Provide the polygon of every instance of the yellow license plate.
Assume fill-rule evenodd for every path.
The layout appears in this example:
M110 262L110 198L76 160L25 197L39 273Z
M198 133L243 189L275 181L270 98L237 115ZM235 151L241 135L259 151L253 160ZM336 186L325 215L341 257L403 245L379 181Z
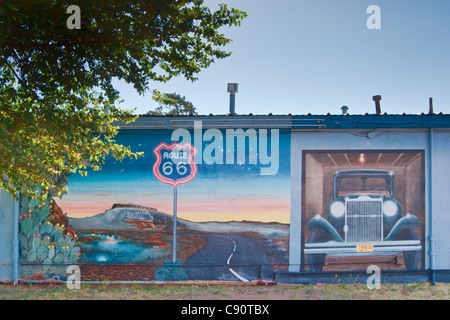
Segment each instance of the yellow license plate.
M373 252L374 250L373 244L357 244L356 247L356 252Z

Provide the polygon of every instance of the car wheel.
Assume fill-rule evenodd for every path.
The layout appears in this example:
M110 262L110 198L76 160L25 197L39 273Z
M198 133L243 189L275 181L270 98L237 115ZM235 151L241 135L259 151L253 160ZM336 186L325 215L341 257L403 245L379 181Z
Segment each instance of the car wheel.
M403 252L404 259L404 263L407 270L416 270L417 268L421 251L407 251ZM400 233L400 235L395 239L398 240L418 240L418 238L414 230L412 229L407 229Z
M326 254L307 254L308 265L310 270L313 272L321 272L323 268ZM330 240L330 236L322 229L317 229L317 228L312 230L308 238L307 244L308 243L318 243L325 242Z

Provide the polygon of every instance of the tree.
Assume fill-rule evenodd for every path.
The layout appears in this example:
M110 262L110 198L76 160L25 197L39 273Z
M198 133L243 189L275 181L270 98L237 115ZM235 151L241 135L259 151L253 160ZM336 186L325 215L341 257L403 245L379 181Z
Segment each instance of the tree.
M196 109L192 103L186 100L185 96L181 97L178 93L159 93L158 91L154 91L153 99L159 103L159 106L154 110L149 111L147 114L152 115L167 115L171 116L190 115L197 115ZM164 111L165 107L169 111Z
M100 170L106 158L110 157L121 160L127 157L138 157L140 153L132 152L129 148L116 143L114 139L118 131L115 121L129 122L135 119L131 111L124 110L119 107L120 99L118 90L113 85L113 79L120 79L132 84L139 94L143 94L149 89L151 81L167 81L176 76L182 76L194 82L196 74L218 59L222 59L231 55L222 48L231 41L218 31L222 26L238 26L246 16L244 12L222 5L216 11L212 11L199 0L143 0L116 1L94 0L80 1L77 6L80 15L79 28L68 28L74 17L67 12L67 1L53 0L19 1L0 0L0 186L11 193L18 190L28 195L33 195L38 185L47 190L58 190L59 195L68 188L55 177L75 172L86 174L88 169Z

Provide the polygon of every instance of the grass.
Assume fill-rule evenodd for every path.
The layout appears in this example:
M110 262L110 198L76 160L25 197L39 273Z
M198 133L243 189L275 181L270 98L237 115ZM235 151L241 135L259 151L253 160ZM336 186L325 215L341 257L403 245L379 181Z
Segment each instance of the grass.
M83 283L80 289L68 289L65 284L21 284L16 287L9 284L0 284L0 300L449 300L450 283L438 283L434 286L426 282L402 284L383 284L380 289L368 289L365 284L352 283L296 285L281 284L268 286L259 286L252 284L194 283L171 283L147 285L141 284L118 285L109 283L97 284Z

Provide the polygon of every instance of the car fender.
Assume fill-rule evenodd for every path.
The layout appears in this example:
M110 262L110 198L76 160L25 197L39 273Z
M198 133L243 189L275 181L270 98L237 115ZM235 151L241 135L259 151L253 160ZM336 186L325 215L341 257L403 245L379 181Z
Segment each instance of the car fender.
M386 238L383 240L388 241L397 240L396 237L403 231L407 229L411 229L413 228L420 227L420 222L418 218L414 215L413 215L409 213L403 217L397 221L397 222L393 227Z
M326 220L319 215L317 215L311 219L308 224L307 227L308 230L311 230L315 228L319 228L322 229L328 233L332 238L332 240L339 242L344 242L344 241L333 226Z

